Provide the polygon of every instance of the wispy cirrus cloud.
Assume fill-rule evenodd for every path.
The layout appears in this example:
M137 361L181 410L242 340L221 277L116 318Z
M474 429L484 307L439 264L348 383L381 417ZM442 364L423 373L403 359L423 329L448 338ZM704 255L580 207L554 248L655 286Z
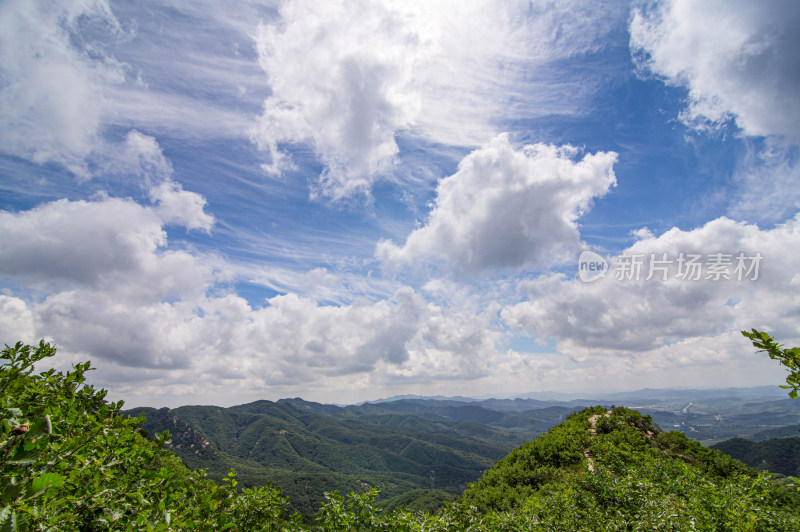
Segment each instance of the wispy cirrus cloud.
M117 3L106 0L51 2L46 0L12 1L0 5L0 70L3 80L0 90L0 110L4 117L4 127L0 129L0 151L38 164L57 163L82 180L97 176L97 166L115 156L118 149L117 130L139 130L193 140L215 138L246 139L266 90L251 39L259 16L269 17L271 8L241 1L233 18L213 3L202 6L182 2L171 7L156 5L142 6L135 2Z
M114 29L119 27L106 0L84 2L33 2L12 0L0 6L0 71L3 81L0 91L0 113L4 118L4 127L0 128L0 151L27 159L39 164L54 162L62 165L81 178L92 176L86 161L99 141L100 131L110 112L104 88L122 82L124 75L123 67L100 47L76 47L71 40L82 17L98 21Z

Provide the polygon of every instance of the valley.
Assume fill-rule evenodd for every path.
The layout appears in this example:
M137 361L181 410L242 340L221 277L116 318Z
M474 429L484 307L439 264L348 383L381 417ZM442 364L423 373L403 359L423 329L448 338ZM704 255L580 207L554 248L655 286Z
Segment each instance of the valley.
M651 390L574 399L557 399L529 396L510 399L487 399L406 397L342 406L311 402L298 398L256 402L225 408L213 406L184 406L173 409L134 408L124 413L133 417L142 414L148 419L142 428L151 435L168 430L173 437L169 447L191 468L204 468L212 479L220 480L234 467L243 486L256 486L271 482L289 497L295 510L307 515L318 509L326 491L362 491L373 484L380 489L378 504L390 508L397 505L430 511L453 499L507 453L564 421L569 414L592 405L630 407L648 415L665 431L677 430L707 446L734 438L755 441L799 433L800 402L787 399L779 388L769 387L720 390Z

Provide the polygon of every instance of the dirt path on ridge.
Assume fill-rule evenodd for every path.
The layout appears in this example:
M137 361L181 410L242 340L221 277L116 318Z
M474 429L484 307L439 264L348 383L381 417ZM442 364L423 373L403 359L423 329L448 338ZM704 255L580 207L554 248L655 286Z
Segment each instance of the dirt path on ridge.
M589 432L592 439L597 435L597 431L596 427L597 423L601 416L604 417L610 417L612 413L612 410L608 410L603 414L596 414L591 416L588 420L590 424ZM587 460L587 468L589 472L593 472L595 468L594 467L593 459L590 452L588 448L584 448L584 455Z

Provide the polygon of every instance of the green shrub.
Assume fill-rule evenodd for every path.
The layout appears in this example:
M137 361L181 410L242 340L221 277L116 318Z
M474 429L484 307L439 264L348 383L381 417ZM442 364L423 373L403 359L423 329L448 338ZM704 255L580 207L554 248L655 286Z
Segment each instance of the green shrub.
M78 364L66 373L49 370L33 375L34 364L55 354L55 349L41 341L37 347L20 344L2 350L0 372L0 477L4 479L0 489L0 527L13 530L37 529L44 530L270 530L290 529L298 519L285 511L286 502L277 490L267 487L237 491L233 473L222 486L206 480L203 472L191 472L173 455L162 447L170 435L165 432L151 441L138 433L144 418L127 418L119 414L122 403L105 401L107 392L85 384L85 373L91 369L89 363Z

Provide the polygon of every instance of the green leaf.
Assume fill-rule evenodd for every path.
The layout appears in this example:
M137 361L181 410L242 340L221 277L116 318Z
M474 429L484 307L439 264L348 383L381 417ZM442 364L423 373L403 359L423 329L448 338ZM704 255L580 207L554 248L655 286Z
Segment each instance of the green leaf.
M66 479L60 475L55 473L46 473L33 480L31 487L32 494L28 496L32 498L42 494L50 488L54 488L56 489L61 488L64 484Z

